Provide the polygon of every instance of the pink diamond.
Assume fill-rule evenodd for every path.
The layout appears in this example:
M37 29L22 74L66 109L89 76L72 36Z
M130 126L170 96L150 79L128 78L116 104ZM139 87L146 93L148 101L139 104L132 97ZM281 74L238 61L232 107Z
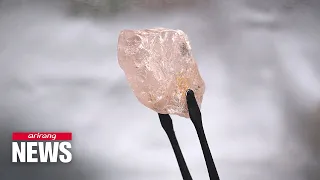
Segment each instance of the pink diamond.
M188 118L189 116L186 101L186 90L191 89L194 91L197 101L200 107L205 89L205 83L201 77L195 60L192 55L190 46L187 35L182 31L163 28L154 28L156 29L132 30L124 30L120 32L118 43L118 59L120 67L122 68L133 91L139 101L150 109L162 114L174 114Z

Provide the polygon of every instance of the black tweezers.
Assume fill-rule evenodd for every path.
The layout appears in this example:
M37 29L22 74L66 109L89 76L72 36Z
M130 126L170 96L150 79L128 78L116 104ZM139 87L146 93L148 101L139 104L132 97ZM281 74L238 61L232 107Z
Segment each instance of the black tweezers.
M211 180L219 180L218 172L217 172L207 141L203 127L202 121L201 112L198 105L193 91L189 89L186 94L187 106L188 106L189 114L191 120L196 130L199 139L206 164L210 179ZM184 180L192 180L192 178L184 158L182 153L174 131L171 117L167 114L160 114L158 113L161 124L169 139L175 154L182 176Z

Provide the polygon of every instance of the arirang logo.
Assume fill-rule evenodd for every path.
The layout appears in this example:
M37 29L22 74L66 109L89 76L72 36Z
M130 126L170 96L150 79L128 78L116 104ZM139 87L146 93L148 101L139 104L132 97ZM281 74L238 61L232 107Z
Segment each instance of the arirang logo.
M38 139L42 138L40 139L56 140L57 133L56 135L56 133L41 133L37 132L39 133L31 133L29 134L28 132L28 139Z
M34 163L39 162L43 163L48 162L53 162L55 163L59 161L63 163L67 163L71 162L72 158L72 154L70 150L72 146L70 142L68 142L72 140L72 133L50 132L16 132L12 134L12 162L19 163L32 162Z

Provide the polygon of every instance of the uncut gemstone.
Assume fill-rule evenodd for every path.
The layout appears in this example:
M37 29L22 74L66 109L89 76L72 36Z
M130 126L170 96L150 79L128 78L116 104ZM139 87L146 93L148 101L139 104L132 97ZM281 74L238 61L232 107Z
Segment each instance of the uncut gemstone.
M158 113L165 114L174 114L188 118L189 116L186 101L186 91L189 89L193 90L200 108L202 101L205 88L205 83L201 77L194 57L192 56L190 43L186 34L182 31L163 28L153 28L155 29L131 30L124 30L120 32L118 43L118 61L126 76L128 82L137 98L142 104Z

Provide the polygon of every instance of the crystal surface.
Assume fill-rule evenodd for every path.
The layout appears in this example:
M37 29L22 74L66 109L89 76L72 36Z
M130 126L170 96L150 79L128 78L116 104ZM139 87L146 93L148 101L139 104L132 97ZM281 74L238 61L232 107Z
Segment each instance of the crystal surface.
M189 88L193 90L199 106L201 105L205 88L205 83L201 77L194 57L192 56L190 43L186 34L182 31L163 28L152 28L154 29L132 30L124 30L120 32L118 43L118 61L125 74L129 84L138 100L147 107L161 114L174 114L188 118L189 116L186 101L186 92Z

